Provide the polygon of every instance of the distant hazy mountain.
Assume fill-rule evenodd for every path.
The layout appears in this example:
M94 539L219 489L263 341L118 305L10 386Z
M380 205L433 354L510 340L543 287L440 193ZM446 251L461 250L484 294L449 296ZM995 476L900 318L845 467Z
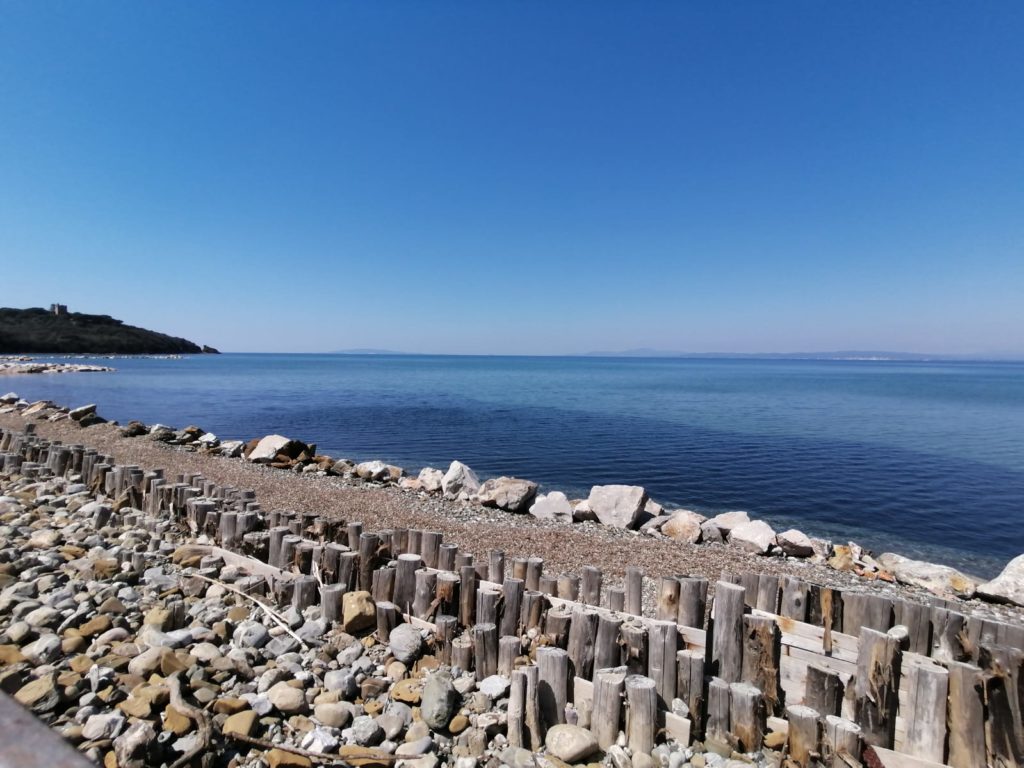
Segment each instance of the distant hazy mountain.
M354 348L352 349L335 350L329 354L368 355L405 355L410 353L384 349L366 348Z
M209 347L202 347L188 340L128 325L109 316L68 312L64 306L57 311L38 308L23 309L0 308L0 353L52 353L127 354L167 354L217 352Z

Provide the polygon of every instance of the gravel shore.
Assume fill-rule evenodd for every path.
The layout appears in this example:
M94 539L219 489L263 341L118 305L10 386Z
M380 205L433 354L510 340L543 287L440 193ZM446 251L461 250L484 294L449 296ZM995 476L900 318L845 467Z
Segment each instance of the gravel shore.
M754 572L796 576L815 583L845 590L854 589L924 601L931 595L917 588L866 579L802 560L752 555L726 545L691 545L591 523L569 524L538 520L527 514L518 515L390 487L365 483L355 484L337 477L292 473L239 460L196 453L141 437L124 438L114 424L99 424L85 428L67 420L55 422L34 421L39 435L68 444L83 444L116 458L116 462L148 468L164 468L169 477L181 473L200 473L217 484L255 490L262 508L315 511L319 514L363 523L369 531L401 526L439 531L462 549L481 556L491 549L503 549L507 558L534 556L543 558L545 574L579 573L585 564L601 568L609 585L620 583L627 566L639 566L650 577L687 574L703 576L713 583L724 573ZM1024 622L1024 609L971 600L961 602L960 611L1017 623ZM0 414L0 425L20 430L28 420L16 414Z

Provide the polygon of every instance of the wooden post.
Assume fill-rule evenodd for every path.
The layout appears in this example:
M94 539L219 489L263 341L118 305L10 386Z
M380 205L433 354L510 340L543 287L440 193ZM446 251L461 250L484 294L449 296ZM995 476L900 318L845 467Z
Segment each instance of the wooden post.
M311 576L301 575L294 580L293 606L300 613L306 608L315 604L318 596L318 584L316 579Z
M522 645L520 638L517 636L501 636L499 639L498 654L498 672L496 673L510 679L515 666L515 661L521 653Z
M931 612L931 626L932 642L931 657L938 661L946 662L951 661L965 661L969 659L970 655L963 645L965 618L962 614L942 608L935 607Z
M542 574L539 581L538 591L543 594L551 596L558 596L558 578L552 575Z
M512 562L512 577L523 580L525 584L527 572L527 558L515 558Z
M805 682L804 703L818 712L823 716L840 716L844 694L844 686L839 675L809 663L805 670Z
M461 573L461 567L474 564L474 557L472 554L464 552L459 552L456 554L455 565L455 571Z
M642 569L632 566L628 566L626 572L625 601L625 612L634 615L640 616L643 612L642 598L643 582L643 573Z
M806 622L808 618L808 585L800 579L790 576L784 576L782 580L782 594L779 615L800 622Z
M593 611L578 607L572 612L567 648L574 675L588 680L592 679L598 614Z
M719 677L714 677L710 682L708 687L707 714L705 741L720 748L727 747L731 753L730 724L730 684Z
M781 637L774 619L756 616L743 616L744 644L742 658L742 679L754 685L762 691L768 711L774 715L781 713L780 662L781 647L780 643Z
M322 614L325 621L332 623L340 622L342 617L342 600L346 590L344 585L338 584L325 584L321 591L322 596L321 600Z
M660 621L675 621L677 617L679 608L680 582L675 577L662 577L659 582L659 590L656 602L655 611L656 619Z
M655 621L649 627L649 652L648 675L655 683L661 709L671 709L671 703L676 695L676 656L678 649L678 630L674 621Z
M702 650L679 650L676 655L677 681L677 695L687 706L691 723L691 735L698 738L702 733L704 708L704 679L705 657Z
M622 699L625 685L626 673L625 667L598 669L595 676L593 703L593 708L590 720L590 729L596 738L601 749L606 750L617 742L622 714Z
M779 598L779 577L767 574L760 574L758 581L758 588L756 600L756 605L757 609L776 615L778 614Z
M864 628L885 632L893 625L893 605L890 599L875 594L852 592L845 592L843 596L843 634L855 635Z
M511 678L510 694L507 711L507 740L510 747L524 747L524 722L527 674L523 669L512 671Z
M441 664L451 666L452 664L452 643L454 639L458 624L456 616L443 614L437 616L435 620L435 625L437 628L437 638L439 649L438 657Z
M545 597L539 592L531 591L524 593L522 601L521 618L521 625L524 631L541 627L543 623L543 614L546 603Z
M415 573L415 591L413 605L413 615L421 619L429 620L436 595L437 587L437 572L421 569Z
M505 577L505 554L503 550L491 550L489 553L489 558L488 581L498 584L503 584Z
M550 646L541 646L537 650L536 656L539 673L538 692L538 702L541 724L545 731L552 726L565 723L565 709L568 698L569 672L569 658L567 652L559 648Z
M711 674L728 682L737 682L741 679L742 669L744 597L744 587L719 580L716 585L712 631L711 666Z
M897 640L882 632L866 628L861 630L858 656L856 682L854 687L855 721L861 727L864 743L891 749L894 744L902 655ZM844 609L850 604L844 598Z
M625 594L624 589L617 587L613 587L606 590L607 600L607 606L609 610L617 612L624 612L624 604Z
M859 765L862 748L862 729L854 722L839 717L828 715L825 719L823 734L823 755L826 759L824 764L830 768L847 768L851 765ZM849 758L857 762L851 763L845 758Z
M456 574L448 572L437 573L436 590L436 597L438 604L438 613L456 616L459 610L459 587L460 579Z
M400 622L400 614L398 608L394 603L386 601L382 601L375 604L377 625L377 635L380 642L385 643L389 641L390 633Z
M655 681L647 677L636 675L628 675L624 682L628 704L626 723L627 745L634 754L641 752L649 755L653 749L655 732L657 724L657 693Z
M599 614L594 656L594 667L595 681L598 670L617 667L621 664L620 630L624 621L620 617L602 613Z
M601 570L596 567L587 565L582 569L582 583L583 599L585 603L594 606L599 606L603 578Z
M527 590L539 590L539 581L543 568L543 562L542 558L532 557L527 559L527 570L525 582Z
M939 763L943 763L946 738L946 715L949 672L940 666L927 667L920 664L907 667L907 703L903 718L907 726L902 750L916 756Z
M537 752L543 743L544 735L539 709L538 696L539 668L535 665L525 666L526 680L525 711L525 719L526 730L529 736L530 749Z
M790 761L795 764L795 768L813 768L820 753L821 727L819 713L812 708L801 705L793 705L786 708L786 718L789 725L787 741Z
M559 599L571 601L575 601L579 599L580 581L578 576L571 574L563 574L557 577L557 582L556 595Z
M457 667L463 672L473 671L474 663L474 648L472 639L465 634L453 639L451 649L451 659L452 667Z
M460 610L459 619L463 627L469 627L474 624L476 601L477 581L476 568L471 565L465 565L460 568Z
M422 558L422 531L418 529L409 529L407 532L407 551L410 553L420 555Z
M339 562L338 583L346 586L346 590L352 589L356 582L357 570L357 566L359 558L358 552L350 551L340 553Z
M569 639L573 613L568 607L551 607L544 616L544 632L548 637L553 645L562 648L567 648ZM529 592L525 594L529 598Z
M766 709L762 693L756 686L742 682L730 683L730 730L741 752L754 752L761 748L766 727Z
M393 595L396 572L394 568L390 567L383 567L374 571L372 575L372 582L371 593L374 601L390 601Z
M633 620L623 624L620 631L623 644L622 651L622 662L626 665L628 674L645 675L648 668L648 630L641 622Z
M377 552L380 542L379 537L373 533L362 533L359 538L359 556L360 560L359 585L360 590L370 591L372 587L372 575L378 564Z
M418 553L405 553L398 556L396 574L392 600L402 613L409 613L415 597L416 579L416 572L422 567L422 559Z
M458 549L458 545L447 543L449 544L441 544L439 548L438 565L438 569L449 572L455 571L455 565Z
M949 766L953 768L986 768L984 711L984 691L982 670L978 667L967 663L947 661L948 677Z
M350 550L358 551L359 547L359 539L363 530L363 526L361 522L350 522L347 527L348 539L347 543Z
M502 589L503 602L500 629L501 635L519 636L521 629L522 604L525 585L523 581L515 578L509 578L503 580ZM502 562L502 571L504 566Z
M689 627L704 629L708 583L707 579L699 577L683 577L679 579L680 588L678 612L676 620L679 625Z
M443 536L440 532L432 531L424 531L421 540L422 554L424 565L429 568L434 569L438 568L439 552L439 548L442 542Z
M895 619L897 624L907 627L909 635L909 651L926 656L931 653L931 607L903 599L895 602Z
M498 624L498 604L501 593L489 586L477 590L477 599L475 611L475 619L477 623L491 623Z
M986 708L985 734L986 750L989 763L998 768L1024 765L1024 726L1021 709L1024 704L1024 651L1003 646L982 645L979 651L979 666L985 673L983 677Z
M475 673L477 681L493 675L497 674L498 658L498 636L496 624L488 622L474 625L473 635L475 654Z

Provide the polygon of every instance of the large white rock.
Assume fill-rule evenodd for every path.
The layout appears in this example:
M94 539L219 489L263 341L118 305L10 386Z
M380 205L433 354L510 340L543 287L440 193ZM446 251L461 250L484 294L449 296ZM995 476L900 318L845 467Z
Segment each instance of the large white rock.
M571 523L573 519L573 508L565 494L558 491L553 491L547 494L538 495L529 510L530 514L540 519L549 519Z
M420 470L418 477L422 490L431 493L436 493L441 492L444 474L441 470L429 467Z
M477 492L478 500L483 506L494 507L512 512L518 512L525 511L535 496L538 487L535 482L511 477L499 477L490 479L484 482Z
M552 727L548 730L545 739L545 745L548 752L566 763L578 763L598 751L599 747L596 737L588 730L575 725L561 724Z
M455 497L464 491L471 494L477 492L480 487L480 483L474 471L460 461L454 460L442 480L442 489L446 496Z
M767 554L772 546L776 544L776 535L773 529L766 523L762 521L753 521L738 525L731 530L729 537L729 543L751 553L760 554Z
M374 460L357 464L354 469L356 475L362 479L373 481L385 481L393 479L397 476L401 476L402 470L379 460Z
M988 582L978 585L977 594L986 599L1001 602L1007 602L1020 606L1024 606L1024 553L1010 561L998 577Z
M706 518L690 510L676 510L671 516L661 527L661 533L676 541L690 543L697 543L701 536L701 524Z
M722 532L723 536L727 536L735 527L750 522L749 515L744 511L732 511L719 514L708 521L716 527Z
M262 438L247 458L251 462L269 462L274 460L278 453L292 442L292 440L283 436L274 434Z
M807 535L796 529L789 529L778 534L777 541L780 547L787 556L802 558L814 556L813 542Z
M884 568L890 571L899 583L917 586L939 595L969 598L973 596L978 585L978 581L950 567L912 559L893 553L883 553L875 560Z
M644 488L637 486L613 485L593 486L588 499L588 507L602 524L620 528L634 528L647 500L647 495Z

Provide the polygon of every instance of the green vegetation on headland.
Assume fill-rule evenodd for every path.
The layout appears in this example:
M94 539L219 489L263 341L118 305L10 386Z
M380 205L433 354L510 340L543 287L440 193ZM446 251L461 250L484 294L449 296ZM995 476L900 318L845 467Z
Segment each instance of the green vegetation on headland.
M69 312L61 305L55 305L49 310L38 308L21 309L0 308L0 354L21 353L51 354L68 353L117 354L153 354L216 353L214 348L198 345L185 339L128 325L109 316Z

